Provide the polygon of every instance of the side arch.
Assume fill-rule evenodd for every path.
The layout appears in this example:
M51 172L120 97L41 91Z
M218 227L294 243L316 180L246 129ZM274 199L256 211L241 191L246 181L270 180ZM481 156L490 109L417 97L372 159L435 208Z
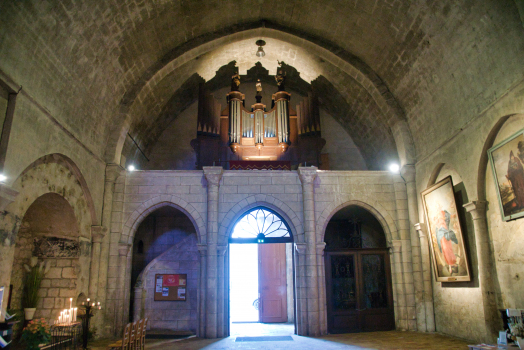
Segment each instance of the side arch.
M206 237L206 231L205 222L198 211L189 203L177 196L164 195L153 198L141 204L130 216L125 223L120 240L121 243L132 244L138 227L146 217L154 211L165 206L170 206L184 213L194 225L199 243L205 243Z
M219 244L227 244L229 234L240 217L247 211L256 207L266 207L278 213L288 224L292 234L295 243L299 243L304 242L304 230L301 219L294 210L290 208L287 204L270 195L261 194L257 194L244 199L231 208L220 223L218 235Z
M363 208L369 211L380 223L384 231L388 248L392 246L392 241L397 238L398 229L393 219L386 209L376 202L370 204L364 201L346 198L340 200L329 205L322 213L317 221L317 241L322 242L324 241L325 232L327 225L334 214L335 214L340 210L348 206L355 205Z

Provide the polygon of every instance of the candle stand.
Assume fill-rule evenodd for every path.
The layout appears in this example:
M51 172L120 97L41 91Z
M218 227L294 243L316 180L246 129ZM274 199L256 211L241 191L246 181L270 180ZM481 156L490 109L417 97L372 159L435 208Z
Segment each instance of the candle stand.
M93 302L88 298L86 303L82 302L82 305L79 306L79 313L78 317L82 320L82 349L86 350L88 345L89 329L90 320L94 315L96 311L101 309L100 302L97 303Z

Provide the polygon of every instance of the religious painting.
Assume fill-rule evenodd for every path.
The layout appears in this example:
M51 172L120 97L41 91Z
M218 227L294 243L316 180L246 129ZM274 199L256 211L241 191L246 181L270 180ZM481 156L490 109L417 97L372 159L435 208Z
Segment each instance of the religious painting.
M471 279L467 257L464 244L464 240L458 215L451 177L448 177L432 186L421 193L428 230L428 239L431 251L432 259L436 280L439 282L448 282L469 281Z
M488 150L488 154L495 182L502 219L505 221L516 219L524 216L524 129Z

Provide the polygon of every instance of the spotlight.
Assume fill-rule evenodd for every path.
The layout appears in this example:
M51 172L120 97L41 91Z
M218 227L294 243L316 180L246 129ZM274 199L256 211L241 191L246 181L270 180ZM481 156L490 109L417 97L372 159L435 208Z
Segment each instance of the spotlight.
M129 172L130 170L131 172L136 170L134 165L129 165L128 168Z
M266 43L264 40L257 40L256 43L257 46L259 46L257 51L256 54L257 57L264 57L265 55L265 53L263 49L263 45L264 47Z
M0 175L0 182L4 182L8 179L7 178L5 175L1 174Z
M393 173L394 173L398 174L400 169L399 165L394 163L389 166L389 170Z

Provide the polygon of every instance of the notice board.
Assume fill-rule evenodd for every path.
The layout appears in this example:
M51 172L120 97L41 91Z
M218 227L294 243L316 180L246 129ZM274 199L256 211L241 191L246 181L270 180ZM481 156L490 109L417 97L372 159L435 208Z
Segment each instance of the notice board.
M187 281L187 274L155 274L155 286L154 301L186 301Z

